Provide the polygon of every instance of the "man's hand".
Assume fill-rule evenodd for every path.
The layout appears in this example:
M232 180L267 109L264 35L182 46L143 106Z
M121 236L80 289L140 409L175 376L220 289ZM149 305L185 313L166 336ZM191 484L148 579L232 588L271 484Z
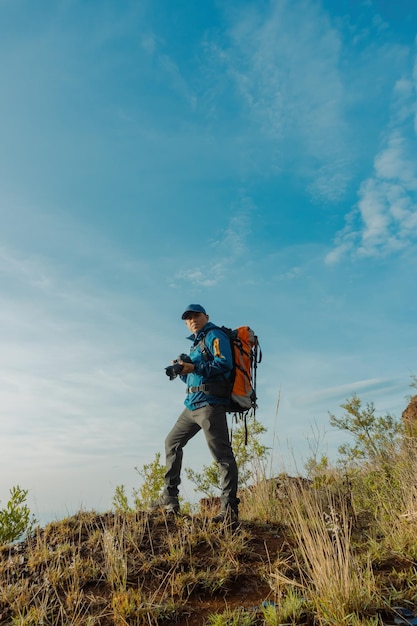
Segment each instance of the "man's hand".
M195 367L193 363L183 362L185 361L179 360L178 359L178 363L183 366L183 368L181 372L181 375L186 375L194 371L195 369Z

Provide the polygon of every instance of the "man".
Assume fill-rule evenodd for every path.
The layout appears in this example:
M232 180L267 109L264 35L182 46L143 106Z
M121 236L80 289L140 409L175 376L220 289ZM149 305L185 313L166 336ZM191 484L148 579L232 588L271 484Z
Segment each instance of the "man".
M150 505L151 510L162 509L175 514L179 512L178 487L181 481L180 477L184 447L190 439L203 429L210 452L219 465L221 477L222 492L221 497L221 512L212 520L217 523L225 521L235 524L238 520L238 500L237 495L238 471L230 440L226 415L226 408L230 391L229 379L232 368L232 354L229 339L221 330L211 323L205 310L200 304L190 304L181 316L192 335L188 338L193 342L190 352L190 361L179 359L180 378L187 384L185 407L165 441L166 463L165 485L161 497Z

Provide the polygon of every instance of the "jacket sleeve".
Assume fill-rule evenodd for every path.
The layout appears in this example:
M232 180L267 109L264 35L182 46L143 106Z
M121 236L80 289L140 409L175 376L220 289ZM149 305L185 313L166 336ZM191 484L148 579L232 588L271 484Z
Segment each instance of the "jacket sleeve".
M205 378L209 378L223 376L229 376L233 366L232 353L229 339L221 330L213 329L208 332L205 339L205 344L209 354L208 360L203 360L195 365L195 373Z

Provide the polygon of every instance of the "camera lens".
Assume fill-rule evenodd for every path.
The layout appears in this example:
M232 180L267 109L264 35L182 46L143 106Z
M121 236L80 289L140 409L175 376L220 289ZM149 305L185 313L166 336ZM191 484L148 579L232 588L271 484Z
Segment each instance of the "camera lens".
M166 375L168 376L170 380L173 380L177 375L175 371L173 365L166 367L165 370Z

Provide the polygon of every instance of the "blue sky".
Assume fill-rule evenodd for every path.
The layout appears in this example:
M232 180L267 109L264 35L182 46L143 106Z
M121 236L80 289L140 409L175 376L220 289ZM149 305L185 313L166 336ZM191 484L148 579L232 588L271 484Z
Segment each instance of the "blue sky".
M29 490L31 507L42 520L84 508L109 509L116 485L138 486L135 470L163 450L163 439L182 408L184 388L164 376L164 367L187 346L181 312L189 302L201 302L216 324L253 326L259 336L265 358L258 374L259 418L265 425L276 471L302 465L311 452L311 434L331 456L345 437L328 427L328 412L341 414L340 404L355 393L382 412L401 416L416 368L417 152L417 4L412 0L333 1L329 0L222 1L0 0L0 337L1 503L15 483ZM211 462L202 435L185 448L185 465L197 469ZM192 487L184 483L183 496L194 499Z

